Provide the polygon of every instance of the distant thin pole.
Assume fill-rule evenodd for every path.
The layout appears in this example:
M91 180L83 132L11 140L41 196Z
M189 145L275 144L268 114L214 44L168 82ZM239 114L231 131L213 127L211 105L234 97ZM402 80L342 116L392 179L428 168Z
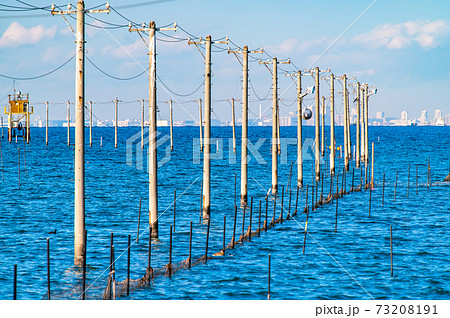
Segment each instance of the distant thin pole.
M168 272L170 278L172 274L172 239L173 227L174 226L170 225L170 235L169 252L169 257Z
M129 295L130 289L130 274L131 256L131 235L128 235L128 240L127 257L127 295Z
M20 147L18 147L18 187L20 190Z
M189 245L189 251L188 264L188 268L191 268L191 260L192 244L192 228L193 224L191 220L190 222L190 228Z
M173 230L175 233L176 219L176 189L174 189L174 193L173 206Z
M223 246L222 250L225 256L225 243L226 227L226 216L224 216L223 231Z

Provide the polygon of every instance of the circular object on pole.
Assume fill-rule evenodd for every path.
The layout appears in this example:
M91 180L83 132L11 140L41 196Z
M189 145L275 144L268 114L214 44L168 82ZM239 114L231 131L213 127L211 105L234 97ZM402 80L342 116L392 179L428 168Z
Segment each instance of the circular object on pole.
M307 108L306 107L303 111L302 115L303 119L307 120L311 119L312 115L312 113L311 109Z

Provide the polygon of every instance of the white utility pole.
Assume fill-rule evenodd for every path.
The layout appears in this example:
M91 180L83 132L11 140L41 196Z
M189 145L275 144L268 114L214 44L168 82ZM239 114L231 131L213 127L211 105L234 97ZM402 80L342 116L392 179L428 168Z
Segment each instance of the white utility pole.
M114 101L115 109L115 148L117 148L118 142L118 103L119 101L117 97L116 97Z
M360 90L360 84L358 81L356 84L356 95L357 93L356 100L357 103L356 108L357 115L356 124L356 154L355 152L356 160L356 167L359 168L360 166L360 108L361 102L360 104L361 99Z
M241 205L247 205L247 200L248 192L247 194L248 184L248 144L248 53L263 53L262 49L255 51L249 51L248 46L244 46L243 50L239 50L235 51L228 50L228 53L234 53L235 55L241 53L243 54L243 60L242 64L243 78L242 103L242 119L241 150ZM232 99L233 111L234 112L234 99ZM234 114L233 115L233 121L234 119Z
M205 102L205 119L204 142L203 178L203 219L210 219L210 196L211 192L210 185L211 163L210 153L211 145L211 76L212 78L211 69L211 48L212 44L228 44L228 38L224 41L212 41L211 37L209 34L204 41L200 38L199 41L194 41L188 40L189 45L195 44L198 49L198 44L205 44Z
M75 80L76 84L75 101L75 168L75 221L75 252L74 259L75 265L82 265L84 261L85 257L84 253L85 249L85 177L84 154L85 147L84 142L84 115L85 81L84 67L85 49L85 13L109 13L109 3L106 4L106 10L85 10L84 1L78 0L76 10L71 10L71 7L68 7L68 11L55 11L53 4L51 14L77 14L76 43L76 75ZM68 132L71 126L68 125Z
M148 46L149 52L149 103L149 179L149 224L152 228L152 238L158 238L158 196L157 173L157 109L156 65L156 40L155 35L156 31L167 31L171 30L176 31L177 28L175 23L173 28L157 28L155 21L150 21L147 28L144 23L141 28L133 28L129 24L129 31L144 32L149 32L149 42Z
M145 100L143 98L141 101L141 149L144 149L144 133L145 117L144 104Z
M272 74L272 138L272 144L271 148L272 160L272 195L276 197L278 190L278 157L277 159L278 151L278 142L279 138L278 133L278 88L277 83L278 77L277 72L278 68L278 64L290 64L290 60L283 62L278 62L276 57L271 60L273 61L259 61L260 64L264 64ZM272 64L272 70L266 65L268 64Z
M170 120L170 145L172 151L173 149L173 109L172 100L169 100L169 104Z
M89 144L91 148L92 146L92 134L93 120L92 121L93 114L92 116L93 106L92 108L93 102L91 101L89 102L90 108L90 117L89 134Z

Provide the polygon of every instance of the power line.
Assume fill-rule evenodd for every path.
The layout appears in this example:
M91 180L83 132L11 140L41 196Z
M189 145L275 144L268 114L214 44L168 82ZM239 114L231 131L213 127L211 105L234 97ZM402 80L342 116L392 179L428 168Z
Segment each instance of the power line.
M88 61L98 70L105 75L109 77L114 79L123 81L130 80L134 79L142 75L147 72L148 72L149 68L148 68L142 72L134 76L126 78L117 77L107 73L104 71L99 67L91 60L90 60L88 56L85 56Z
M53 73L57 71L63 67L71 61L75 56L75 53L74 55L61 65L56 68L53 70L48 72L41 75L30 77L14 77L1 74L0 73L0 77L16 80L32 80L44 77Z
M168 87L162 80L159 76L160 75L156 75L158 80L160 81L163 86L173 94L182 97L186 97L195 94L203 85L205 81L204 79L202 83L201 83L199 87L196 88L193 92L186 94L180 94L175 92Z

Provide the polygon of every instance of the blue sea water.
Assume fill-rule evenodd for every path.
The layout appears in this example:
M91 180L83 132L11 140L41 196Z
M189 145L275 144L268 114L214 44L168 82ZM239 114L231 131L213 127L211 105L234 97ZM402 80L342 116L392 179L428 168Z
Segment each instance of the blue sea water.
M136 289L120 299L267 299L268 254L271 253L271 299L450 299L449 241L450 184L442 182L449 171L450 127L369 127L369 143L375 146L375 186L371 195L371 215L369 219L369 190L350 194L338 200L338 226L335 234L336 203L322 206L309 214L308 233L305 255L302 251L306 215L301 213L293 220L286 221L227 252L225 256L211 257L222 248L223 220L226 215L226 244L231 240L235 199L234 181L237 174L239 200L240 152L240 127L237 131L237 151L233 155L231 143L232 127L212 127L212 136L219 138L219 150L212 162L211 230L209 240L209 260L190 269L181 269L171 277L156 277L150 287ZM31 128L31 144L2 141L3 172L1 181L0 226L0 299L13 299L13 267L17 263L18 299L43 299L47 289L46 237L50 237L52 299L77 299L81 291L81 270L73 265L74 175L73 171L74 149L66 144L66 128L49 128L49 145L45 147L45 128ZM115 235L116 280L126 280L127 254L127 236L137 237L139 202L142 197L142 210L139 241L131 246L131 278L138 279L144 275L147 266L148 232L148 174L139 167L139 143L127 148L126 143L139 131L139 127L119 128L119 147L114 149L114 128L93 128L93 147L86 143L86 228L88 232L88 299L100 298L108 276L110 232ZM164 137L170 130L162 126L159 160L169 159L158 171L159 195L159 238L152 241L152 267L160 268L168 264L169 228L173 221L172 203L175 189L177 194L175 233L173 237L173 262L181 262L188 257L190 220L193 222L193 256L205 254L206 223L199 220L202 165L197 143L194 139L199 137L198 127L174 127L174 148L171 152ZM249 127L249 138L254 145L262 137L258 161L253 154L249 166L249 199L253 196L253 230L257 225L260 199L265 213L265 196L271 185L270 143L271 127ZM280 156L279 173L279 188L288 184L291 161L296 161L296 145L288 144ZM313 161L305 154L304 173L305 186L313 184L312 173ZM296 127L281 127L281 138L296 138ZM393 229L394 277L390 271L390 224ZM299 211L305 206L305 187L299 193ZM242 209L238 210L236 237L241 233ZM431 169L431 187L427 188L427 162L429 156ZM304 139L313 137L313 127L305 127ZM337 145L342 144L342 127L337 127ZM325 173L324 196L329 192L329 176ZM354 185L359 184L361 170L355 169ZM346 178L347 190L352 186L351 170ZM295 184L297 169L294 162L291 181ZM285 194L283 204L286 209L289 204L289 195ZM269 201L269 221L273 212L273 201ZM383 173L385 177L384 206L382 200ZM291 212L296 202L293 188ZM216 153L217 141L213 141L212 151ZM337 167L342 168L342 159L337 158ZM20 190L18 158L20 156ZM416 189L416 166L418 174L418 185ZM250 221L247 209L246 227ZM47 234L56 228L57 234ZM398 183L395 191L396 170ZM351 139L354 144L354 126ZM408 165L410 174L408 191ZM283 139L289 144L293 139Z

